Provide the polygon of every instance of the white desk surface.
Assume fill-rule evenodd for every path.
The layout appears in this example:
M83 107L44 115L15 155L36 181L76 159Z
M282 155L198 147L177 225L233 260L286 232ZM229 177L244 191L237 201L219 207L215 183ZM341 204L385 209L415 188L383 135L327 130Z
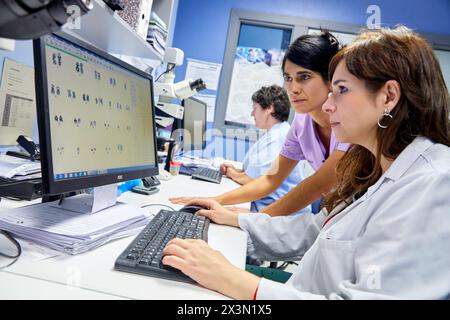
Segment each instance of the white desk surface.
M35 261L26 255L20 258L15 264L0 271L0 299L181 299L185 300L196 299L225 299L226 297L220 294L196 285L122 272L113 269L114 263L116 259L132 240L134 235L108 243L98 248L80 255L72 256L62 254L56 257ZM175 209L182 207L173 205L168 201L168 197L185 195L205 196L216 195L235 188L237 184L224 177L221 184L216 184L192 179L187 176L180 175L168 181L162 181L159 192L153 195L147 196L129 192L124 193L118 200L128 203L142 205L154 203L169 205ZM237 228L211 224L208 235L208 243L213 247L219 250L235 265L244 268L245 264L247 238L245 232ZM30 204L30 202L14 202L2 199L0 209L15 207ZM156 213L162 207L150 206L149 210Z

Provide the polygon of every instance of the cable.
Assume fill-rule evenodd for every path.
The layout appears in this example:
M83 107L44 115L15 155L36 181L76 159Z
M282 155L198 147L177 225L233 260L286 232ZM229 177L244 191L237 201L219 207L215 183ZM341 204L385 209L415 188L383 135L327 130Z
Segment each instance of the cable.
M174 211L178 211L176 210L171 207L167 205L161 204L148 204L140 207L143 208L151 206L160 206L170 208L170 210Z
M4 266L2 266L1 265L0 270L5 269L13 265L18 259L19 258L15 258L13 261L8 264Z
M11 236L9 232L2 230L0 230L0 233L4 235L16 248L17 250L17 254L15 255L11 255L0 252L0 255L9 258L18 258L21 254L22 250L20 245L18 241Z
M174 64L173 64L170 69L168 69L159 75L155 81L156 83L160 78L161 76L165 74L174 70L175 66Z
M0 251L0 256L7 257L5 258L10 258L14 259L13 261L5 266L0 267L0 270L8 267L12 265L17 261L20 256L22 252L21 246L20 245L18 241L11 236L9 232L2 230L0 230L0 234L2 234L15 246L17 250L17 254L16 255L12 255L4 253Z
M298 266L298 263L297 263L293 261L286 261L284 262L278 267L276 269L284 270L289 264L293 264L297 266Z

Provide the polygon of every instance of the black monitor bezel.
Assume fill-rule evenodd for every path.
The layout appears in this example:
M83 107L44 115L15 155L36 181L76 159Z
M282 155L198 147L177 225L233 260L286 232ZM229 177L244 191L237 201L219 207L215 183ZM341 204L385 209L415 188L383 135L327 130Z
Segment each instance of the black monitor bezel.
M52 150L50 136L50 123L47 78L47 71L45 52L45 38L46 36L33 40L33 46L35 70L36 103L37 109L37 118L39 133L41 160L41 167L43 187L43 194L50 195L61 194L81 190L92 187L112 184L145 177L158 175L159 171L158 169L156 137L155 110L153 87L153 80L152 76L97 48L73 36L59 33L53 33L52 35L61 38L85 49L103 58L145 78L150 81L150 90L151 98L153 138L155 166L147 169L117 173L104 174L95 176L79 177L68 180L55 181L53 174L53 167Z
M186 113L187 107L186 109L185 102L187 100L193 100L200 103L200 104L204 105L204 114L203 133L203 138L202 145L200 150L205 150L207 142L206 139L205 134L207 130L207 104L203 101L199 99L193 97L189 97L189 98L183 100L182 104L183 104L184 109L184 113ZM185 130L185 117L183 114L183 120L182 118L181 125L184 130ZM199 150L195 147L200 145L190 144L190 150Z

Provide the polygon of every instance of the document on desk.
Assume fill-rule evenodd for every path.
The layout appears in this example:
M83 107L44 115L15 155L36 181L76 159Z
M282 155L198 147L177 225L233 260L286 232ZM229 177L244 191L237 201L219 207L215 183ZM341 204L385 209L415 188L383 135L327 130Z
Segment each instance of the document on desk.
M204 159L192 156L186 155L177 155L174 160L181 162L182 165L180 169L180 173L184 174L191 175L199 168L206 168L215 169L211 160L207 159Z
M41 171L41 165L39 161L32 161L11 156L7 155L0 155L0 177L9 178L16 176L23 176L37 173Z
M22 256L23 256L32 261L38 261L62 255L61 254L61 252L39 245L31 241L23 239L17 239L19 242L22 248Z
M214 169L213 162L211 159L205 159L188 155L177 155L174 160L181 162L183 166L190 168L204 167Z
M59 251L73 255L84 252L100 245L110 240L136 233L151 220L152 216L147 210L131 205L121 203L93 214L83 214L60 209L55 207L51 202L24 207L0 211L0 229L8 231L18 236Z

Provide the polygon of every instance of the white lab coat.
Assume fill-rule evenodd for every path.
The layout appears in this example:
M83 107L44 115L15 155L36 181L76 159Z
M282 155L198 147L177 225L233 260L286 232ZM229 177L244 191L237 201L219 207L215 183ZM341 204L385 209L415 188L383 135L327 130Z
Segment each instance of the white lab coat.
M423 137L418 137L403 151L377 183L370 187L364 195L335 216L322 228L325 218L324 213L272 218L265 214L239 214L239 226L249 233L248 255L266 260L294 260L303 257L298 268L285 285L266 279L261 280L257 295L257 299L378 299L450 299L450 148L433 142Z

